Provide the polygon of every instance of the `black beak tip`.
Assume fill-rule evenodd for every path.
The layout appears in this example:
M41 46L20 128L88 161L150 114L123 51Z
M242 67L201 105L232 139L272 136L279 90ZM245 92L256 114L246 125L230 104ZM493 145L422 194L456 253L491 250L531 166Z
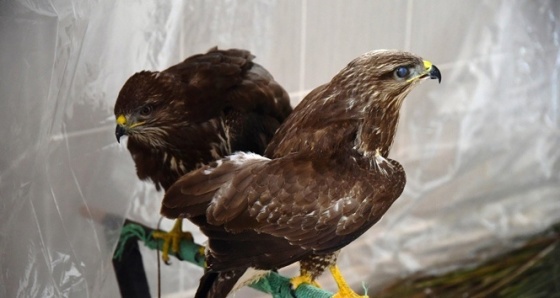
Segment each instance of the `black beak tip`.
M115 131L115 135L118 143L120 143L120 139L124 134L125 136L126 132L124 128L120 125L117 125Z
M441 83L441 73L439 69L434 65L433 64L429 73L431 79L438 79L438 83Z

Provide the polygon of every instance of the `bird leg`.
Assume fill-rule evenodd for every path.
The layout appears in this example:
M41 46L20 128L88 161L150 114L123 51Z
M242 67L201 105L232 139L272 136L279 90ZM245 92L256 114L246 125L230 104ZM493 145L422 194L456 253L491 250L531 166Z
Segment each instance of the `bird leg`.
M169 264L169 258L170 244L171 246L171 251L176 254L179 252L180 243L183 238L189 241L193 241L193 237L191 233L182 231L182 219L180 218L175 221L174 227L168 232L162 231L154 231L151 236L155 239L161 239L164 241L162 249L162 260L167 264Z
M368 296L367 295L361 296L354 292L349 286L343 277L337 265L330 265L329 269L338 287L338 292L333 295L332 298L368 298Z
M299 261L300 265L300 275L296 277L290 279L291 288L295 290L300 284L305 283L310 284L318 288L321 288L320 284L314 280L324 271L325 267L326 268L332 264L336 264L336 260L338 252L333 253L325 255L320 255L312 254L305 257Z

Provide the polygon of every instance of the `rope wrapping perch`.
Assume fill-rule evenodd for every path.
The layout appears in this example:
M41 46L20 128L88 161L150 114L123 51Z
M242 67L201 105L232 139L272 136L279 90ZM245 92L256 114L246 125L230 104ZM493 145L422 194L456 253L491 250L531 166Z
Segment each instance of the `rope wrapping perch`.
M249 286L266 294L271 294L273 298L330 298L333 294L322 289L307 284L303 284L294 291L291 290L289 278L283 276L275 272L270 273ZM152 238L153 229L134 222L128 221L122 228L118 244L113 257L115 259L120 259L124 251L125 245L128 241L142 241L145 246L153 250L162 248L163 240ZM169 252L181 261L187 261L201 267L204 267L204 255L200 254L202 246L192 242L183 239L180 244L180 248L177 254Z

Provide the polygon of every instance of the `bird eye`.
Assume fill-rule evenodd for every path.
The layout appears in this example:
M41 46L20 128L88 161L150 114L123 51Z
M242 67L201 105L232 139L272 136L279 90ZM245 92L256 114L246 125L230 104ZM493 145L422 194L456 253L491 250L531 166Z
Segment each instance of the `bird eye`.
M398 78L406 78L410 73L409 68L407 67L401 66L397 68L394 70L395 74Z
M148 116L152 112L153 108L151 105L147 105L145 106L141 109L140 114L144 116Z

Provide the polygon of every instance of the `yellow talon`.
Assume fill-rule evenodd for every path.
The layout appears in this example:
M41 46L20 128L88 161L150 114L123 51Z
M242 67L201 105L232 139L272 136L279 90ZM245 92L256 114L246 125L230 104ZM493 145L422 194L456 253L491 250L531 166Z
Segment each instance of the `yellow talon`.
M162 260L167 264L169 264L169 257L170 245L171 247L171 251L176 254L179 252L180 244L182 239L186 239L193 242L193 237L191 233L182 231L182 219L177 219L173 227L169 232L161 231L156 231L152 232L152 237L155 239L163 239L162 256Z
M370 296L365 295L363 296L359 295L352 290L347 283L343 277L339 269L336 265L334 265L329 267L329 269L338 287L338 292L333 295L332 298L367 298Z
M299 276L294 277L290 279L291 288L295 290L296 289L303 283L310 284L318 288L320 288L320 286L312 277L308 272L301 272Z
M195 260L199 261L197 260L203 259L204 261L204 268L208 267L207 266L207 262L205 256L205 248L204 246L200 246L195 256Z

